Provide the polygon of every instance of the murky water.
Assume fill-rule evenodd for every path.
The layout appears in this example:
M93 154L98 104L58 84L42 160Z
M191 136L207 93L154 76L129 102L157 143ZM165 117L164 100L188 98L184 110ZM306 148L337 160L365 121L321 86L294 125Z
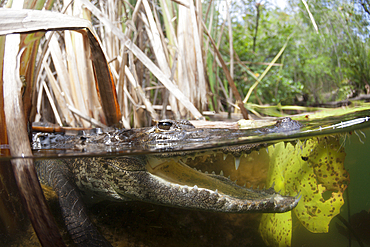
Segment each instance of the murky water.
M173 143L169 146L151 145L145 150L140 150L136 145L109 145L104 149L99 145L58 147L57 149L35 144L35 156L40 157L48 156L55 159L60 156L70 156L103 155L113 156L122 155L144 155L167 152L180 152L188 154L179 158L170 158L177 162L182 162L203 172L222 174L241 186L258 188L269 187L273 182L275 190L287 195L296 196L299 192L302 197L295 209L284 214L263 214L259 213L241 214L207 212L170 207L135 201L121 202L104 201L89 206L90 217L99 230L113 246L269 246L363 246L370 245L369 233L370 229L370 174L369 157L370 143L367 138L370 134L370 112L362 112L338 118L332 118L322 121L304 122L304 127L299 131L269 134L256 130L240 131L232 136L226 135L223 139L193 140L182 144L181 150L176 149L178 143ZM19 209L20 201L5 188L0 188L0 223L1 246L39 246L37 238L33 232L25 213ZM67 245L74 246L64 226L56 195L49 187L43 186L45 195ZM252 143L269 143L239 157L211 151L224 146L247 144ZM10 173L3 163L1 173L2 183L8 183L6 176ZM203 151L202 155L192 155L194 150Z

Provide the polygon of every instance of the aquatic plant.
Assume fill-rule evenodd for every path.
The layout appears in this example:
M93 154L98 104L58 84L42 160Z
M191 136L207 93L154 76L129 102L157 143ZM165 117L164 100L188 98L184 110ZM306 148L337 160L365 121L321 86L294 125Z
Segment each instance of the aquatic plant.
M288 194L293 195L300 193L302 197L296 208L291 212L280 214L264 214L261 220L259 231L266 244L273 246L290 246L292 233L292 213L294 212L299 221L305 228L314 233L324 233L328 232L329 224L332 218L338 214L342 205L344 204L343 193L346 188L349 181L349 173L343 168L344 160L346 155L344 149L341 145L337 136L328 136L324 137L317 137L304 141L298 141L298 143L279 143L269 147L270 167L267 182L267 186L275 185L275 190L279 191L283 194Z

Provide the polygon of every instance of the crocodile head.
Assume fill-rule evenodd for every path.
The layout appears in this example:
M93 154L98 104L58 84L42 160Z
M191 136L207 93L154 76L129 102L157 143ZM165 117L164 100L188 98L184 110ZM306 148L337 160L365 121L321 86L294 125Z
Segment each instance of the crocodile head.
M122 174L122 178L116 177L114 191L124 197L180 207L217 211L238 213L255 211L264 212L285 212L294 208L299 200L298 196L283 196L276 192L273 187L266 189L253 189L248 186L263 186L267 175L268 164L266 144L252 144L217 148L209 150L179 151L180 147L186 142L195 143L199 140L204 141L237 135L239 131L220 129L197 129L189 121L182 121L162 120L151 128L130 130L121 132L113 138L130 142L134 145L139 145L145 148L154 147L158 150L172 150L172 152L167 152L143 155L139 157L119 158L113 161L117 173ZM137 174L133 175L135 181L141 181L144 185L135 191L131 189L137 185L127 185L127 172L133 169ZM282 120L271 128L262 131L277 132L283 128L292 129L286 125L297 124L291 120ZM134 168L127 168L135 162ZM120 158L124 162L119 162Z
M133 199L179 207L198 209L212 211L242 213L255 211L262 212L285 212L294 208L299 200L298 196L284 196L276 192L273 187L266 189L254 189L249 186L263 187L266 179L269 161L267 153L266 144L252 144L204 149L198 149L196 145L199 140L203 142L236 138L244 133L237 130L195 128L189 121L180 121L164 120L159 122L154 126L149 128L122 130L94 135L85 134L75 139L83 141L77 144L81 149L87 144L104 145L108 143L112 145L136 146L142 149L154 149L159 152L142 155L128 156L112 158L86 158L70 159L69 165L80 189L87 191L97 191L104 196L119 199ZM292 120L284 120L269 128L258 130L265 132L276 132L294 129L300 126ZM195 146L194 150L182 150L186 143Z

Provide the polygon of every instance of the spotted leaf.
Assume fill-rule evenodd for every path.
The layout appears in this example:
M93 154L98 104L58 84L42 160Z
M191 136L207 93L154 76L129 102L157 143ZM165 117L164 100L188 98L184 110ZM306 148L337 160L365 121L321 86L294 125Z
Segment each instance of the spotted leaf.
M276 190L285 195L296 195L299 191L302 197L297 207L293 210L299 220L309 231L317 233L323 233L328 232L328 227L332 218L339 213L341 206L344 204L343 193L349 181L349 176L343 165L345 157L344 149L340 145L338 137L321 137L307 140L303 142L299 141L295 145L291 143L279 143L269 147L270 163L267 185L271 186L274 182ZM280 232L280 235L273 234L264 227L260 227L261 234L267 244L274 246L289 246L285 240L281 243L279 236L284 236L291 235L291 229L288 230L285 225L277 220L275 215L271 214L263 215L261 226L265 226L269 221L272 228L278 228L274 231ZM275 243L271 245L271 239L275 239ZM291 221L291 213L288 212L289 216Z

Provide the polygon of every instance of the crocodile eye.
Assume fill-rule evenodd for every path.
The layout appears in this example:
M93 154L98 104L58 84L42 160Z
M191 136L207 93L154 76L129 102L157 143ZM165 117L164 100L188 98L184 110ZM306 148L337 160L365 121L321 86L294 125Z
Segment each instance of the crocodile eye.
M169 130L171 128L172 124L172 122L159 122L158 124L158 128L162 130Z

